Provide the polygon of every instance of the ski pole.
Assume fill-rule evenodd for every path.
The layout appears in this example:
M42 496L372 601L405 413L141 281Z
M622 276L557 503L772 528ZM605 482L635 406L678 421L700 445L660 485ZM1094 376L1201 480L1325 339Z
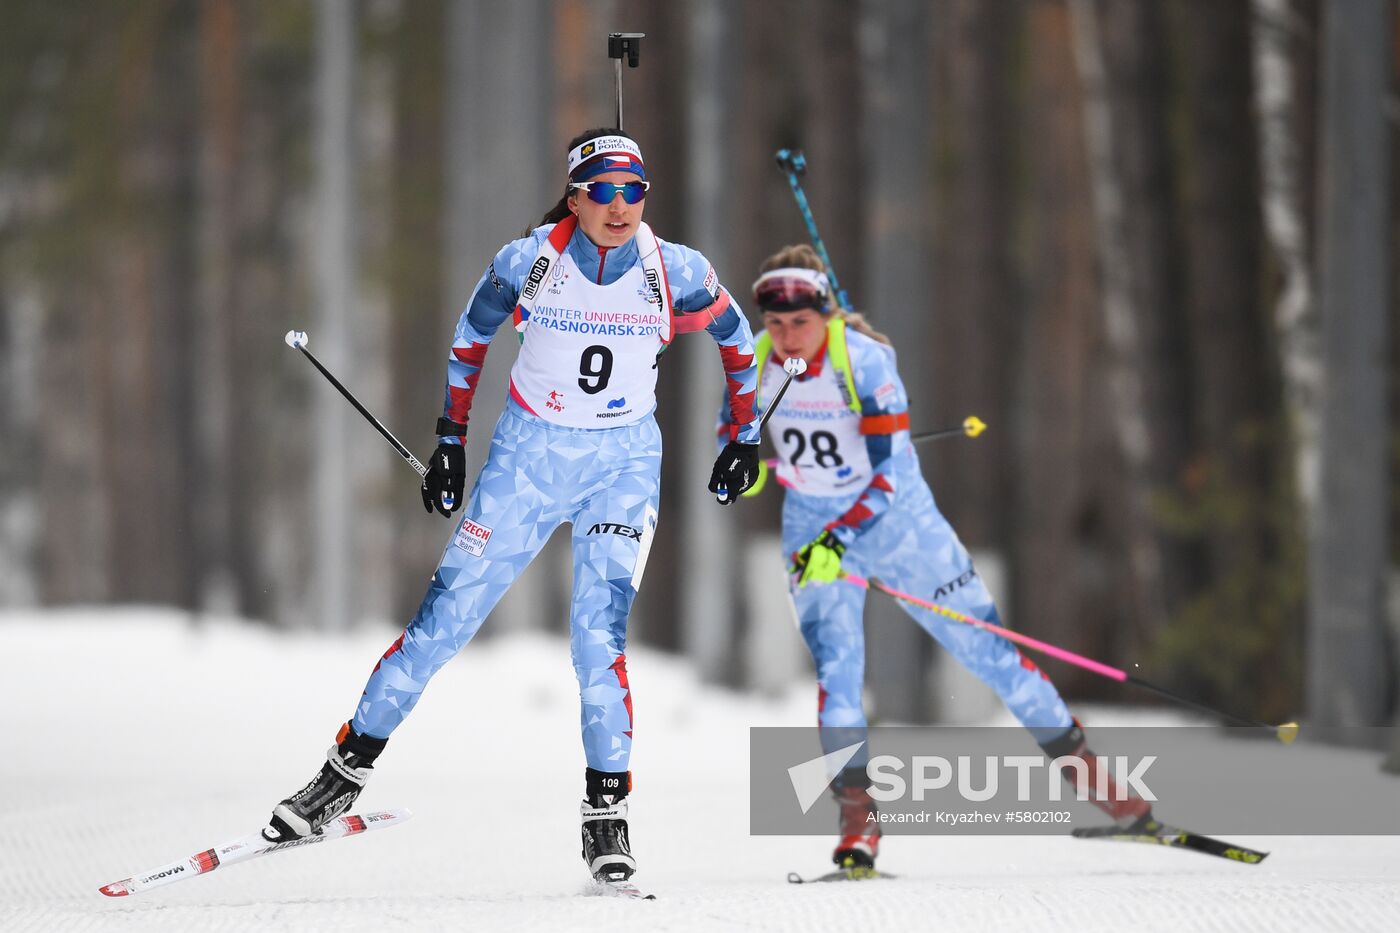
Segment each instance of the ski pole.
M975 415L969 415L959 426L922 433L911 437L910 441L914 443L950 437L963 436L975 438L985 431L988 426Z
M623 112L622 80L623 74L623 60L625 56L629 67L639 67L640 41L646 35L642 33L610 33L608 37L608 57L616 60L615 75L617 98L617 112L616 127L620 132L623 128L622 116Z
M826 273L837 299L838 306L844 310L851 310L848 296L839 284L834 268L826 248L817 228L816 223L800 181L798 177L806 173L806 160L802 151L783 148L775 153L776 162L787 178L815 249L825 265Z
M786 375L784 381L772 400L766 408L758 424L758 433L761 439L763 429L777 408L779 403L787 390L794 376L799 375L806 371L807 365L806 361L799 357L792 357L785 360L783 366ZM727 490L717 495L717 501L724 504L728 498Z
M424 478L428 472L426 467L366 408L358 400L307 348L309 336L306 332L293 330L285 335L284 340L290 346L300 351L315 367L355 408L364 418L370 422L398 453L416 472L420 478ZM451 510L453 496L445 493L443 502Z
M912 436L911 443L920 443L926 441L961 436L975 438L986 430L987 425L975 416L968 416L959 427L942 429ZM776 468L780 462L780 458L772 457L764 460L764 465L771 469Z
M1245 717L1238 717L1182 696L1146 681L1124 671L992 623L969 616L889 587L873 577L868 579L842 571L839 577L847 582L864 588L877 590L895 599L927 609L947 618L980 628L1115 681L1132 684L1198 710L1222 717L1237 724L1264 728L1272 731L1282 743L1291 744L1298 735L1299 725L1295 722L1273 725Z

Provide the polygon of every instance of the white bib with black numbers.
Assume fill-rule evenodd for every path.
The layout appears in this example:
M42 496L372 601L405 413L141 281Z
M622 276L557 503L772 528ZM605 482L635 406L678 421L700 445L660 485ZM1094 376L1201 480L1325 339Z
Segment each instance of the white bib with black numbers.
M794 378L766 427L779 455L777 474L779 481L801 493L823 496L841 495L862 489L870 482L873 472L864 437L859 430L861 416L850 408L844 399L839 372L824 359L820 373L805 379ZM785 372L770 354L761 382L760 405L765 405L783 384Z
M609 286L591 282L566 251L551 263L533 298L523 341L511 373L512 390L539 418L568 427L600 428L629 424L644 418L655 408L656 357L670 334L670 309L658 306L658 291L649 287L642 263L637 263Z

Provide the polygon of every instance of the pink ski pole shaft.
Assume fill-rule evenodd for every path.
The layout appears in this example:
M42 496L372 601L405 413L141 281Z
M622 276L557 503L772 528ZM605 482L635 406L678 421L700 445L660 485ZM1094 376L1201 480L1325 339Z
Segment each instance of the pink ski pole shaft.
M1290 744L1297 736L1300 726L1295 722L1273 725L1244 717L1238 717L1179 695L1119 669L984 620L978 619L890 587L876 579L868 579L842 571L840 578L854 585L879 591L893 598L919 606L947 618L977 627L1120 683L1130 683L1191 707L1228 719L1237 723L1269 729L1285 744Z
M841 578L864 588L877 590L897 599L922 607L945 617L989 631L1013 641L1119 682L1126 682L1132 676L1121 670L984 620L978 619L889 587L878 580L870 580L842 571Z

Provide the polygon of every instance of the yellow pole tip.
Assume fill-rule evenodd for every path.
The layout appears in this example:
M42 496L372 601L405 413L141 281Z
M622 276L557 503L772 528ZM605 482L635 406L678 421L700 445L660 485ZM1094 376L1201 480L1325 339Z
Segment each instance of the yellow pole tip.
M1290 744L1297 738L1299 731L1299 725L1295 722L1288 722L1280 725L1276 727L1276 732L1279 739L1285 744Z
M985 431L987 426L981 419L974 415L966 418L963 423L965 434L969 437L976 437Z

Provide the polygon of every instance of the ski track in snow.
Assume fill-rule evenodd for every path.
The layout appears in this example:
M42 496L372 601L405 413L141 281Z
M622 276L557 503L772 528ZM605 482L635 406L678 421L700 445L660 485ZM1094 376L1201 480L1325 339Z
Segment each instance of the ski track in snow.
M375 661L396 634L387 629L336 636L279 633L225 621L192 626L168 610L0 612L0 678L12 703L0 778L0 931L129 931L734 930L987 931L1400 930L1400 839L1393 837L1242 837L1237 841L1273 852L1263 866L1242 866L1188 852L1057 837L887 836L880 863L899 879L856 884L788 885L788 870L812 877L826 871L831 838L748 836L748 726L808 724L812 690L801 683L783 700L765 700L702 686L682 661L642 649L628 656L639 730L633 757L632 837L641 868L635 880L656 902L585 896L586 878L578 854L577 806L582 782L576 688L564 638L518 634L471 645L435 678L417 710L396 733L356 811L406 805L416 816L402 827L266 857L132 897L105 899L96 888L258 829L276 801L312 775Z

